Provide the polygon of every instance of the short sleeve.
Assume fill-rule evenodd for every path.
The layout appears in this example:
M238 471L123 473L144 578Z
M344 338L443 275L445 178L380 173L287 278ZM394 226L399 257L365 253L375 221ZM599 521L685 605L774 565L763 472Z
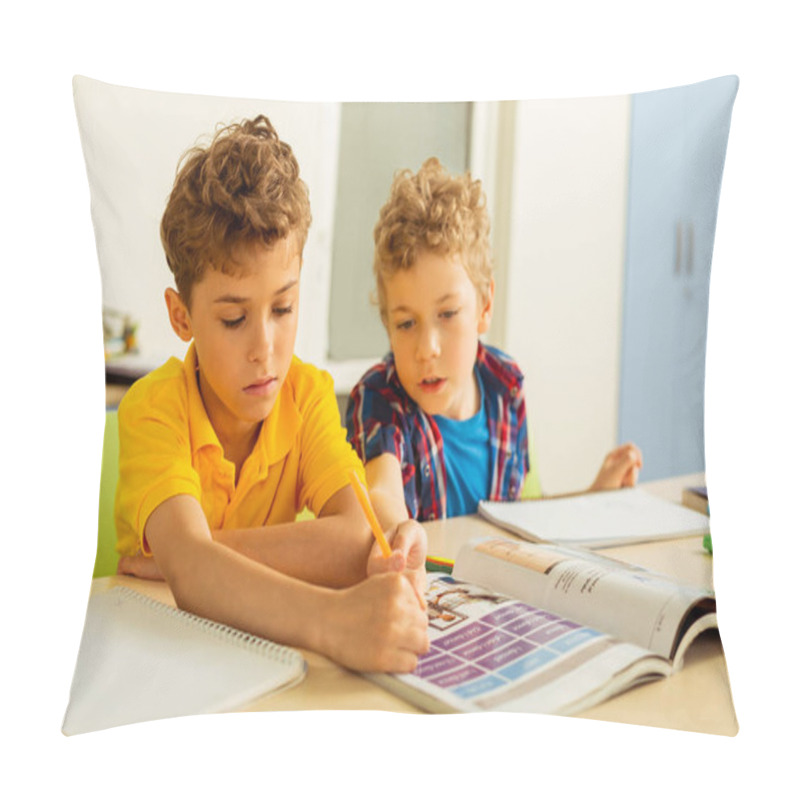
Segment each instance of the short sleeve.
M299 507L307 506L318 516L329 499L341 489L349 485L349 472L354 469L361 480L365 481L363 465L348 441L341 420L332 380L327 373L318 371L311 384L300 388L298 400L302 419L300 438L300 478Z
M184 494L194 496L199 502L201 497L201 485L199 476L192 466L191 447L186 407L176 398L159 403L150 387L134 385L124 397L119 408L120 471L115 502L115 518L117 530L117 548L121 553L130 555L140 552L147 552L143 537L145 525L151 513L163 502L173 496Z

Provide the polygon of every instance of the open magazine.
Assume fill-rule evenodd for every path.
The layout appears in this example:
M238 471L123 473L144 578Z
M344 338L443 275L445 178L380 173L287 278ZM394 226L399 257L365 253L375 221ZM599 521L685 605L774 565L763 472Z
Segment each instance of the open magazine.
M369 674L369 678L425 710L439 712L492 710L574 714L639 683L664 677L680 668L686 648L703 631L717 626L715 599L712 592L676 583L661 575L589 551L503 539L481 538L463 546L456 559L452 575L429 574L427 598L431 647L414 672L406 675Z

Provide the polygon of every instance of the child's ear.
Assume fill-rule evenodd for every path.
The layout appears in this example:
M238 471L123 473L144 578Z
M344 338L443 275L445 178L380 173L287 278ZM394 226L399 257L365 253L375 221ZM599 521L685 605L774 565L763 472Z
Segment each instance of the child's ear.
M493 310L493 302L495 287L494 279L492 279L486 293L479 295L479 307L478 330L479 335L486 333L489 329Z
M169 318L172 327L176 334L185 342L189 342L193 336L190 316L187 308L180 295L173 288L167 288L164 295L167 306Z

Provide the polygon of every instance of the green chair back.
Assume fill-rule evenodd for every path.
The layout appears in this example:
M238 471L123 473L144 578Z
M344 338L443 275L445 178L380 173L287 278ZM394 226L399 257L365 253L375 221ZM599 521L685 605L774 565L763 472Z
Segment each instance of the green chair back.
M106 413L103 447L98 522L98 542L93 577L102 577L116 573L118 558L116 550L116 533L114 519L114 501L119 471L118 465L119 453L118 419L116 409L108 409Z
M530 470L526 477L521 493L521 499L535 499L541 497L543 493L541 486L536 456L534 448L532 434L529 429L529 456Z

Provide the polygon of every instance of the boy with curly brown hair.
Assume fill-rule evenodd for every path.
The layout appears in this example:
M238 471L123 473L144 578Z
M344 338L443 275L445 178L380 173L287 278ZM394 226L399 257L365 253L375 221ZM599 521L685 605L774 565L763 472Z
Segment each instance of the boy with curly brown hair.
M176 284L164 292L170 321L175 333L190 346L183 361L174 358L133 385L119 406L120 474L115 509L121 572L167 580L179 607L284 643L314 649L356 670L411 671L427 646L426 616L420 606L425 552L418 526L404 525L388 530L394 553L385 559L375 543L348 479L350 471L364 472L342 429L330 376L294 356L303 250L311 220L308 193L290 146L281 141L266 116L219 129L209 146L192 148L183 158L161 224L162 243ZM303 506L312 510L316 519L296 521Z
M515 362L506 354L479 341L491 322L495 287L489 240L489 220L481 183L467 174L451 176L436 158L430 158L415 175L408 169L397 173L374 230L374 269L380 315L389 337L391 352L364 375L351 393L347 410L348 437L364 463L380 520L384 527L403 519L429 520L475 513L479 500L512 500L520 498L530 467L523 375ZM608 454L590 490L618 488L635 484L642 454L634 444L625 444Z

